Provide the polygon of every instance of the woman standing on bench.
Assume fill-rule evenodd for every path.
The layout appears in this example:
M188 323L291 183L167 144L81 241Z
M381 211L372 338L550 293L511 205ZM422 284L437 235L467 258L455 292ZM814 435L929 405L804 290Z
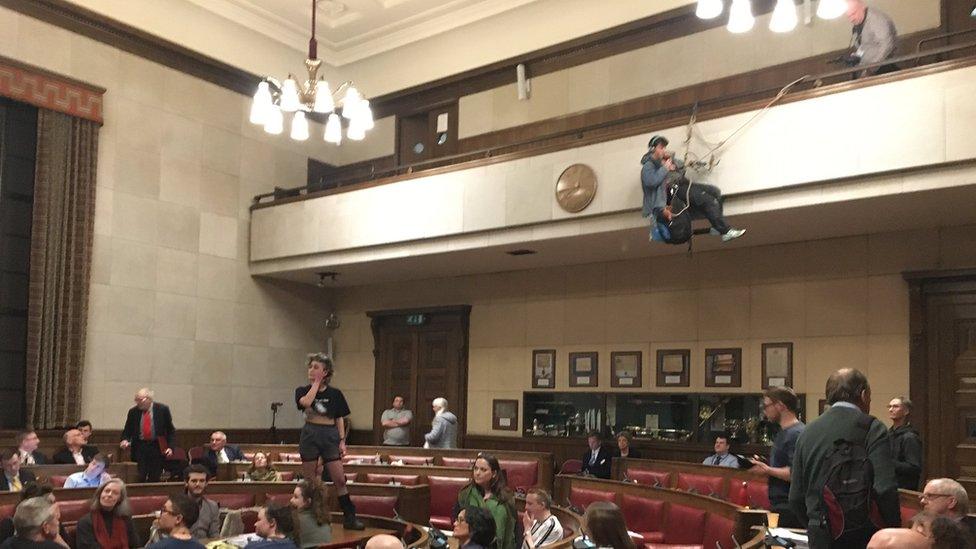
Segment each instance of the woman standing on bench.
M497 549L516 549L515 525L517 518L512 491L508 489L506 475L501 469L498 461L494 456L482 453L476 459L472 468L472 481L459 491L458 500L460 510L470 506L488 510L495 520Z
M350 414L348 405L341 391L329 385L334 373L334 365L332 359L324 353L317 353L308 356L308 379L310 384L296 388L295 400L299 410L305 413L306 421L300 435L299 448L304 478L316 483L320 482L317 475L317 465L320 457L335 487L339 504L344 515L344 528L362 531L366 526L357 518L355 507L349 495L341 459L346 452L344 418Z

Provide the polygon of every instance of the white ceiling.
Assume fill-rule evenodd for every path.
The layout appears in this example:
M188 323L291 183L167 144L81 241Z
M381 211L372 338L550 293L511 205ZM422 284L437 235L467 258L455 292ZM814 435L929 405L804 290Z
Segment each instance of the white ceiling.
M489 247L437 254L343 264L323 264L317 268L278 273L271 277L318 284L318 272L335 271L341 274L334 280L325 282L327 287L357 286L398 281L427 279L622 260L687 253L687 247L648 242L647 228L632 229L497 247ZM750 247L860 235L976 224L976 184L951 188L758 213L730 218L733 224L747 229L747 235L724 245L717 237L695 236L694 249L695 254L729 248ZM527 247L537 252L533 255L511 256L506 251Z
M534 0L317 0L317 38L320 58L331 65L339 66L388 51L538 1ZM201 8L299 51L307 50L311 29L311 0L186 0Z

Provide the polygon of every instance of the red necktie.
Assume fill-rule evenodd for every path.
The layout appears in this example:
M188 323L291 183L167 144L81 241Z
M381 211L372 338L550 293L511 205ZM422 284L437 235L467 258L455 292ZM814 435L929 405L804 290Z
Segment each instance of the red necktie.
M152 440L152 433L151 416L149 410L143 411L142 421L141 434L142 440Z

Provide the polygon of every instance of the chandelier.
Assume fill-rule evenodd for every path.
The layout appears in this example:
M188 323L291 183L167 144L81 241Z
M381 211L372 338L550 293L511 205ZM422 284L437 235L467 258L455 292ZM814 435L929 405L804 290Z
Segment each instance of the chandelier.
M316 5L319 0L312 0L312 32L305 66L308 74L306 80L298 81L291 73L283 83L272 77L265 77L259 84L252 103L249 119L251 123L263 126L267 133L277 135L283 133L285 113L292 113L290 135L292 139L302 141L309 139L309 124L306 113L328 114L324 135L324 141L338 145L342 141L342 118L347 120L346 137L351 140L363 140L366 132L375 126L368 100L363 97L350 80L332 89L325 79L317 75L322 62L317 56L316 25Z
M777 0L769 25L771 31L781 33L793 30L798 23L797 8L794 0ZM727 28L731 33L744 33L752 29L755 21L752 11L751 0L732 0ZM834 19L845 13L846 9L845 0L819 0L817 15L823 19ZM724 0L698 0L696 15L702 19L711 19L720 16L724 9ZM809 9L810 0L803 0Z

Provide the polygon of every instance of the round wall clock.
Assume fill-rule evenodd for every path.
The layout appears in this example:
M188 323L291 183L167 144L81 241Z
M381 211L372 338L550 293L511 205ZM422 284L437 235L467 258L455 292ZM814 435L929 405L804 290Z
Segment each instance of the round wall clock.
M592 202L597 190L597 180L595 172L588 166L584 164L574 164L565 169L556 181L555 193L557 202L566 212L577 213L582 211Z

